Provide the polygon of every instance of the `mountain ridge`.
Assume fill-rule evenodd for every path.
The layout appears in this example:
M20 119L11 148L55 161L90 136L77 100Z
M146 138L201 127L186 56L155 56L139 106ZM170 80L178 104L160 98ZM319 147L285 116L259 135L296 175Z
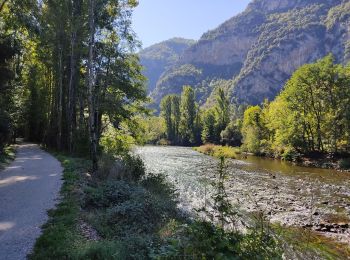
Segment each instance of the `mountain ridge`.
M156 87L152 91L151 96L158 105L162 97L168 94L180 94L183 85L191 85L196 89L197 101L203 105L215 87L215 81L220 80L230 82L230 94L232 102L255 104L261 103L265 98L272 99L279 93L286 81L297 68L306 63L310 63L332 52L337 61L343 63L349 61L350 55L350 2L343 0L312 0L308 1L300 0L254 0L248 6L246 10L226 21L213 30L208 31L196 42L185 48L174 64L166 68L156 83Z
M186 48L187 48L195 42L194 40L187 39L179 37L175 37L170 39L150 46L146 48L141 50L139 53L141 65L144 67L144 75L148 80L148 85L147 89L149 94L155 87L157 82L160 77L166 70L168 68L174 65Z

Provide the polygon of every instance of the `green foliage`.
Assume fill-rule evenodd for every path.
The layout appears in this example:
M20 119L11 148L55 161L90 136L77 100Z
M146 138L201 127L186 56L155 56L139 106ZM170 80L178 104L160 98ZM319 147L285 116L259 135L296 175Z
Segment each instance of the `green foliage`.
M180 134L180 128L179 130L181 114L180 113L180 97L176 95L167 95L169 96L164 97L161 102L161 113L165 121L166 128L166 132L168 140L174 143L179 143L180 139L181 139Z
M137 121L138 119L141 130L140 136L138 139L138 143L145 144L157 144L163 138L165 138L166 134L166 126L165 121L163 117L151 116L149 116L145 118L141 117L137 118Z
M145 88L138 57L134 52L138 44L130 27L131 11L137 5L137 1L122 0L114 1L109 0L93 1L78 0L66 1L51 0L40 3L34 0L19 1L15 0L3 1L0 25L0 93L0 150L4 141L8 142L11 136L17 134L31 141L44 143L47 147L85 156L92 155L95 168L98 155L103 149L109 150L123 148L123 143L135 142L138 137L135 133L132 119L147 112L143 103L147 101ZM101 150L100 141L102 135L104 138ZM117 141L112 138L116 135ZM98 11L88 12L93 9Z
M184 86L183 91L181 97L181 104L180 108L181 112L180 131L183 144L188 145L192 143L195 143L195 124L196 112L195 97L194 90L189 86Z
M211 144L205 144L199 147L196 147L193 149L201 153L219 158L221 158L221 157L234 159L236 158L236 154L240 152L239 149L240 148L235 148L227 146L222 146Z
M300 160L301 154L296 151L295 149L291 148L286 148L282 154L281 153L281 157L283 160L292 161L296 161Z
M8 146L0 150L0 170L4 168L6 166L13 160L14 160L15 156L15 147L11 146Z
M143 259L148 258L151 251L154 251L158 244L158 232L171 218L176 216L177 212L174 191L165 181L163 177L151 175L144 178L139 184L131 183L127 181L112 181L91 186L86 190L85 202L83 206L90 213L88 217L89 221L107 241L119 241L122 246L124 255L126 259Z
M334 59L332 55L329 55L313 64L308 64L301 67L297 70L286 84L281 94L271 103L265 103L261 109L259 106L249 108L245 111L242 131L244 139L244 146L248 151L256 153L273 154L289 160L298 160L299 153L322 152L349 152L349 129L350 94L348 86L350 83L348 68L341 65L334 64Z
M15 73L13 67L15 67L14 63L14 59L15 55L19 52L17 40L13 37L4 35L0 24L0 153L1 153L5 145L9 143L13 133L13 127L14 119L11 115L11 112L13 112L14 104L13 96L14 92L14 86L13 81L15 77Z
M184 86L181 96L181 100L177 95L169 95L164 97L161 102L161 114L165 121L167 136L168 140L173 144L179 144L188 145L193 144L213 142L218 142L220 133L226 128L229 123L231 111L229 100L222 88L218 88L216 98L215 106L207 110L202 113L195 101L195 97L193 89L188 86Z
M216 123L215 110L213 109L209 109L205 111L202 117L203 131L202 129L201 138L203 143L213 143L217 141Z
M144 177L145 173L145 167L143 162L141 158L135 155L128 153L123 153L116 157L112 154L104 154L100 157L99 164L99 168L97 172L95 177L100 180L104 181L105 180L123 180L131 182L138 182Z
M216 118L217 123L216 128L217 128L217 132L220 133L226 128L229 122L230 118L230 101L228 97L222 88L217 89L216 100L216 104L214 108L215 108L216 114L217 120Z
M214 225L207 222L197 222L197 221L183 228L181 233L177 234L173 238L169 239L169 243L166 247L162 248L161 252L157 254L155 258L170 259L189 259L187 258L196 259L234 259L238 257L238 250L240 235L236 233L229 233L220 228L218 228Z
M232 146L240 146L242 143L242 137L243 139L241 132L242 125L241 120L238 119L236 122L230 122L223 132L222 130L220 135L221 139L221 143Z
M340 160L339 165L340 168L343 169L349 170L350 168L350 160L349 158L345 158L345 159Z
M260 151L262 146L263 134L263 128L262 109L258 106L252 106L254 107L250 107L245 111L244 115L242 131L244 147L247 151L258 154Z
M165 121L166 129L166 135L168 140L173 144L178 144L189 145L195 143L200 142L199 137L200 127L200 120L197 105L195 102L195 97L194 92L192 88L188 86L184 86L183 91L180 97L176 95L169 95L164 97L161 102L161 115Z
M87 247L87 249L80 254L78 258L81 259L102 260L111 260L126 259L124 245L118 241L104 241L102 242L97 242L93 243Z
M286 85L284 91L280 94L281 104L286 105L281 109L285 110L285 117L281 118L281 124L286 124L285 121L293 128L295 138L291 138L289 144L295 148L304 151L336 152L343 149L346 149L346 145L348 133L348 124L347 111L349 111L349 106L350 94L347 87L350 81L350 79L346 74L345 68L340 65L335 65L333 56L329 55L313 64L305 65L298 69Z
M183 77L185 77L188 79L189 83L193 82L201 75L202 71L198 69L194 66L190 64L186 64L177 68L173 68L169 71L167 73L166 77L160 78L162 79L158 82L157 86L161 86L163 83L164 82L171 82L171 79L176 77L180 75ZM180 86L182 87L177 90L179 91L173 91L176 93L180 93L182 89L183 86Z

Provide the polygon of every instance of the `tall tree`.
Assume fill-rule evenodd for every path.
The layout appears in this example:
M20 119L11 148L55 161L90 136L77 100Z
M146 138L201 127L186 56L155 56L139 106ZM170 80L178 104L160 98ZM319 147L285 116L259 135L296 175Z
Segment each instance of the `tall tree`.
M195 96L193 88L189 86L185 86L184 85L183 90L181 97L181 116L180 131L182 139L182 141L184 145L188 145L195 142L195 127L196 111Z
M203 144L204 143L215 143L217 140L216 124L216 120L215 109L209 109L203 113L203 128L201 136Z
M172 118L172 98L169 94L168 96L166 96L162 99L160 107L161 107L161 114L163 117L165 121L166 129L166 134L167 138L169 141L173 140L174 134L173 123Z
M218 136L226 128L229 122L230 118L230 103L228 95L226 95L223 89L219 88L217 91L216 98L216 103L215 108L217 120L217 127L216 125Z

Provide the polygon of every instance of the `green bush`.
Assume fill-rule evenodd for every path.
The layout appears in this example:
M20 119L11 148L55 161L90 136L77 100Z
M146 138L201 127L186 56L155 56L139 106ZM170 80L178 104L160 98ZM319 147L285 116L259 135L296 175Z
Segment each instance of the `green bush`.
M113 241L100 241L92 244L87 247L86 251L85 251L77 258L86 260L111 260L126 259L125 253L123 248L123 244L119 242Z
M141 158L135 155L125 154L121 157L117 158L113 155L103 154L100 159L99 162L98 178L101 180L124 180L134 182L140 181L145 175L145 167L143 162Z
M272 236L266 232L259 232L254 229L250 230L244 235L238 232L225 230L207 221L194 221L196 222L181 227L177 227L178 232L175 233L172 237L168 238L167 243L156 252L153 257L159 259L282 259L282 251L280 246Z
M137 183L123 180L99 182L89 186L85 191L85 202L82 207L91 213L88 220L101 236L109 240L118 240L123 244L123 248L127 259L147 259L151 251L158 247L159 235L159 231L167 224L170 219L176 218L178 213L177 208L177 203L175 199L174 189L166 183L164 177L149 175Z
M350 169L350 158L346 158L341 160L340 159L339 166L342 170L343 169Z
M126 156L125 156L123 161L127 172L129 180L134 181L139 181L144 176L146 171L145 168L143 161L139 156L132 155L128 155Z
M113 181L96 188L90 188L86 190L85 208L104 209L101 214L103 215L100 220L102 225L105 225L111 228L115 234L149 233L155 231L163 222L167 218L175 213L176 203L172 200L170 192L168 191L163 192L163 195L168 192L167 197L149 191L140 185L132 185L124 181ZM152 184L154 190L158 189L154 187L158 184ZM150 185L150 181L148 181L148 185Z
M228 146L223 146L211 144L206 144L199 147L195 147L194 150L207 155L213 156L218 158L222 158L220 157L235 159L236 157L236 153L240 151L238 150L240 149Z
M288 161L298 161L300 159L301 155L301 154L296 151L294 151L296 150L292 148L288 148L285 150L284 151L281 156L282 159Z

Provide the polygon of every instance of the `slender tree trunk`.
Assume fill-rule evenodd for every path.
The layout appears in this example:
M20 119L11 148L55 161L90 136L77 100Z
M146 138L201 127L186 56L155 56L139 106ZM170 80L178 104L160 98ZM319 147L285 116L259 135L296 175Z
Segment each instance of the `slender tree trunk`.
M75 85L76 63L75 54L76 36L76 32L74 28L71 37L71 43L70 64L70 73L68 91L68 98L67 121L68 133L68 148L69 152L72 152L73 148L73 132L75 124L75 118L74 114L75 108Z
M89 0L89 50L87 68L88 66L87 73L88 104L89 114L89 122L90 144L92 164L92 172L96 172L98 168L97 151L97 140L96 113L95 102L94 79L93 56L94 46L94 42L95 26L94 7L95 3L94 0Z
M58 150L61 150L62 146L62 113L63 93L63 78L62 63L63 53L62 46L60 46L59 49L59 68L58 72L59 76L58 88L59 86L58 92L59 90L58 97L58 106L57 110L58 114L58 122L57 120L58 128L58 133L57 146Z
M68 129L68 148L69 152L73 152L73 134L76 129L76 107L77 99L76 101L77 93L78 77L77 68L77 64L80 57L79 50L77 45L80 39L78 34L79 28L81 21L81 12L82 4L81 0L73 0L71 8L71 36L70 43L71 47L70 52L70 74L68 86L68 110L67 117L68 125L67 123Z
M80 130L84 129L84 120L85 122L84 113L84 106L85 108L84 103L83 95L81 92L79 95L79 128Z

